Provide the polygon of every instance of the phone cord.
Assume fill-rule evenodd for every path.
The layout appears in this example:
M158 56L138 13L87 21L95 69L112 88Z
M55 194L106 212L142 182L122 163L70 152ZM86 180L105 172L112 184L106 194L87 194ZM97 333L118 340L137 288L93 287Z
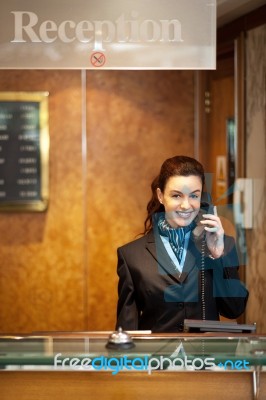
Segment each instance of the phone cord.
M206 320L206 312L205 293L205 255L206 241L206 237L205 232L204 234L201 245L201 263L200 270L201 290L201 295L202 315L202 320ZM203 338L201 341L201 354L203 358L205 355L205 341Z
M206 242L206 238L205 234L204 234L201 246L201 265L200 272L201 290L201 294L202 314L202 320L206 320L206 312L205 293L205 254Z

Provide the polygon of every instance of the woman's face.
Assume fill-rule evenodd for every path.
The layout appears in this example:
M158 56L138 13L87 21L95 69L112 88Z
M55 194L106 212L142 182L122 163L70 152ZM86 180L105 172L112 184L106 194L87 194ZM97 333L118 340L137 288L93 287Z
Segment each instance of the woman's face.
M166 184L164 192L162 192L158 187L157 193L159 201L164 205L167 222L174 228L187 226L194 220L198 213L200 208L200 202L202 190L202 183L200 177L193 175L188 176L174 176L169 178Z

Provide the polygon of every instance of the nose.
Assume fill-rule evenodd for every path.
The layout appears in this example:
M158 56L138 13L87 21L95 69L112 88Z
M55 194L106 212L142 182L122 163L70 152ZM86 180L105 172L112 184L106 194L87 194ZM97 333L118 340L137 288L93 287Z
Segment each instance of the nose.
M182 200L182 201L180 205L182 209L189 209L190 207L189 199L186 197L185 196Z

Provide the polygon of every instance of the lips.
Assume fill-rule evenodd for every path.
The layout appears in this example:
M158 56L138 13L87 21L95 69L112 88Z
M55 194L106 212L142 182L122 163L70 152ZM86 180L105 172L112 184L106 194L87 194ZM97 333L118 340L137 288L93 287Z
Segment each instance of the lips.
M187 219L191 218L192 214L192 212L181 212L177 211L176 213L180 218Z

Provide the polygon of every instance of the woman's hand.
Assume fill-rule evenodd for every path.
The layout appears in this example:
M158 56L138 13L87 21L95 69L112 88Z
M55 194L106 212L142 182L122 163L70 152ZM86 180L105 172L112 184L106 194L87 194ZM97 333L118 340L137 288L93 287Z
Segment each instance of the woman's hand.
M214 259L221 257L224 251L224 230L220 219L217 214L217 209L214 205L214 214L203 214L204 220L199 221L203 225L206 232L206 240L207 246L210 252L210 254Z

